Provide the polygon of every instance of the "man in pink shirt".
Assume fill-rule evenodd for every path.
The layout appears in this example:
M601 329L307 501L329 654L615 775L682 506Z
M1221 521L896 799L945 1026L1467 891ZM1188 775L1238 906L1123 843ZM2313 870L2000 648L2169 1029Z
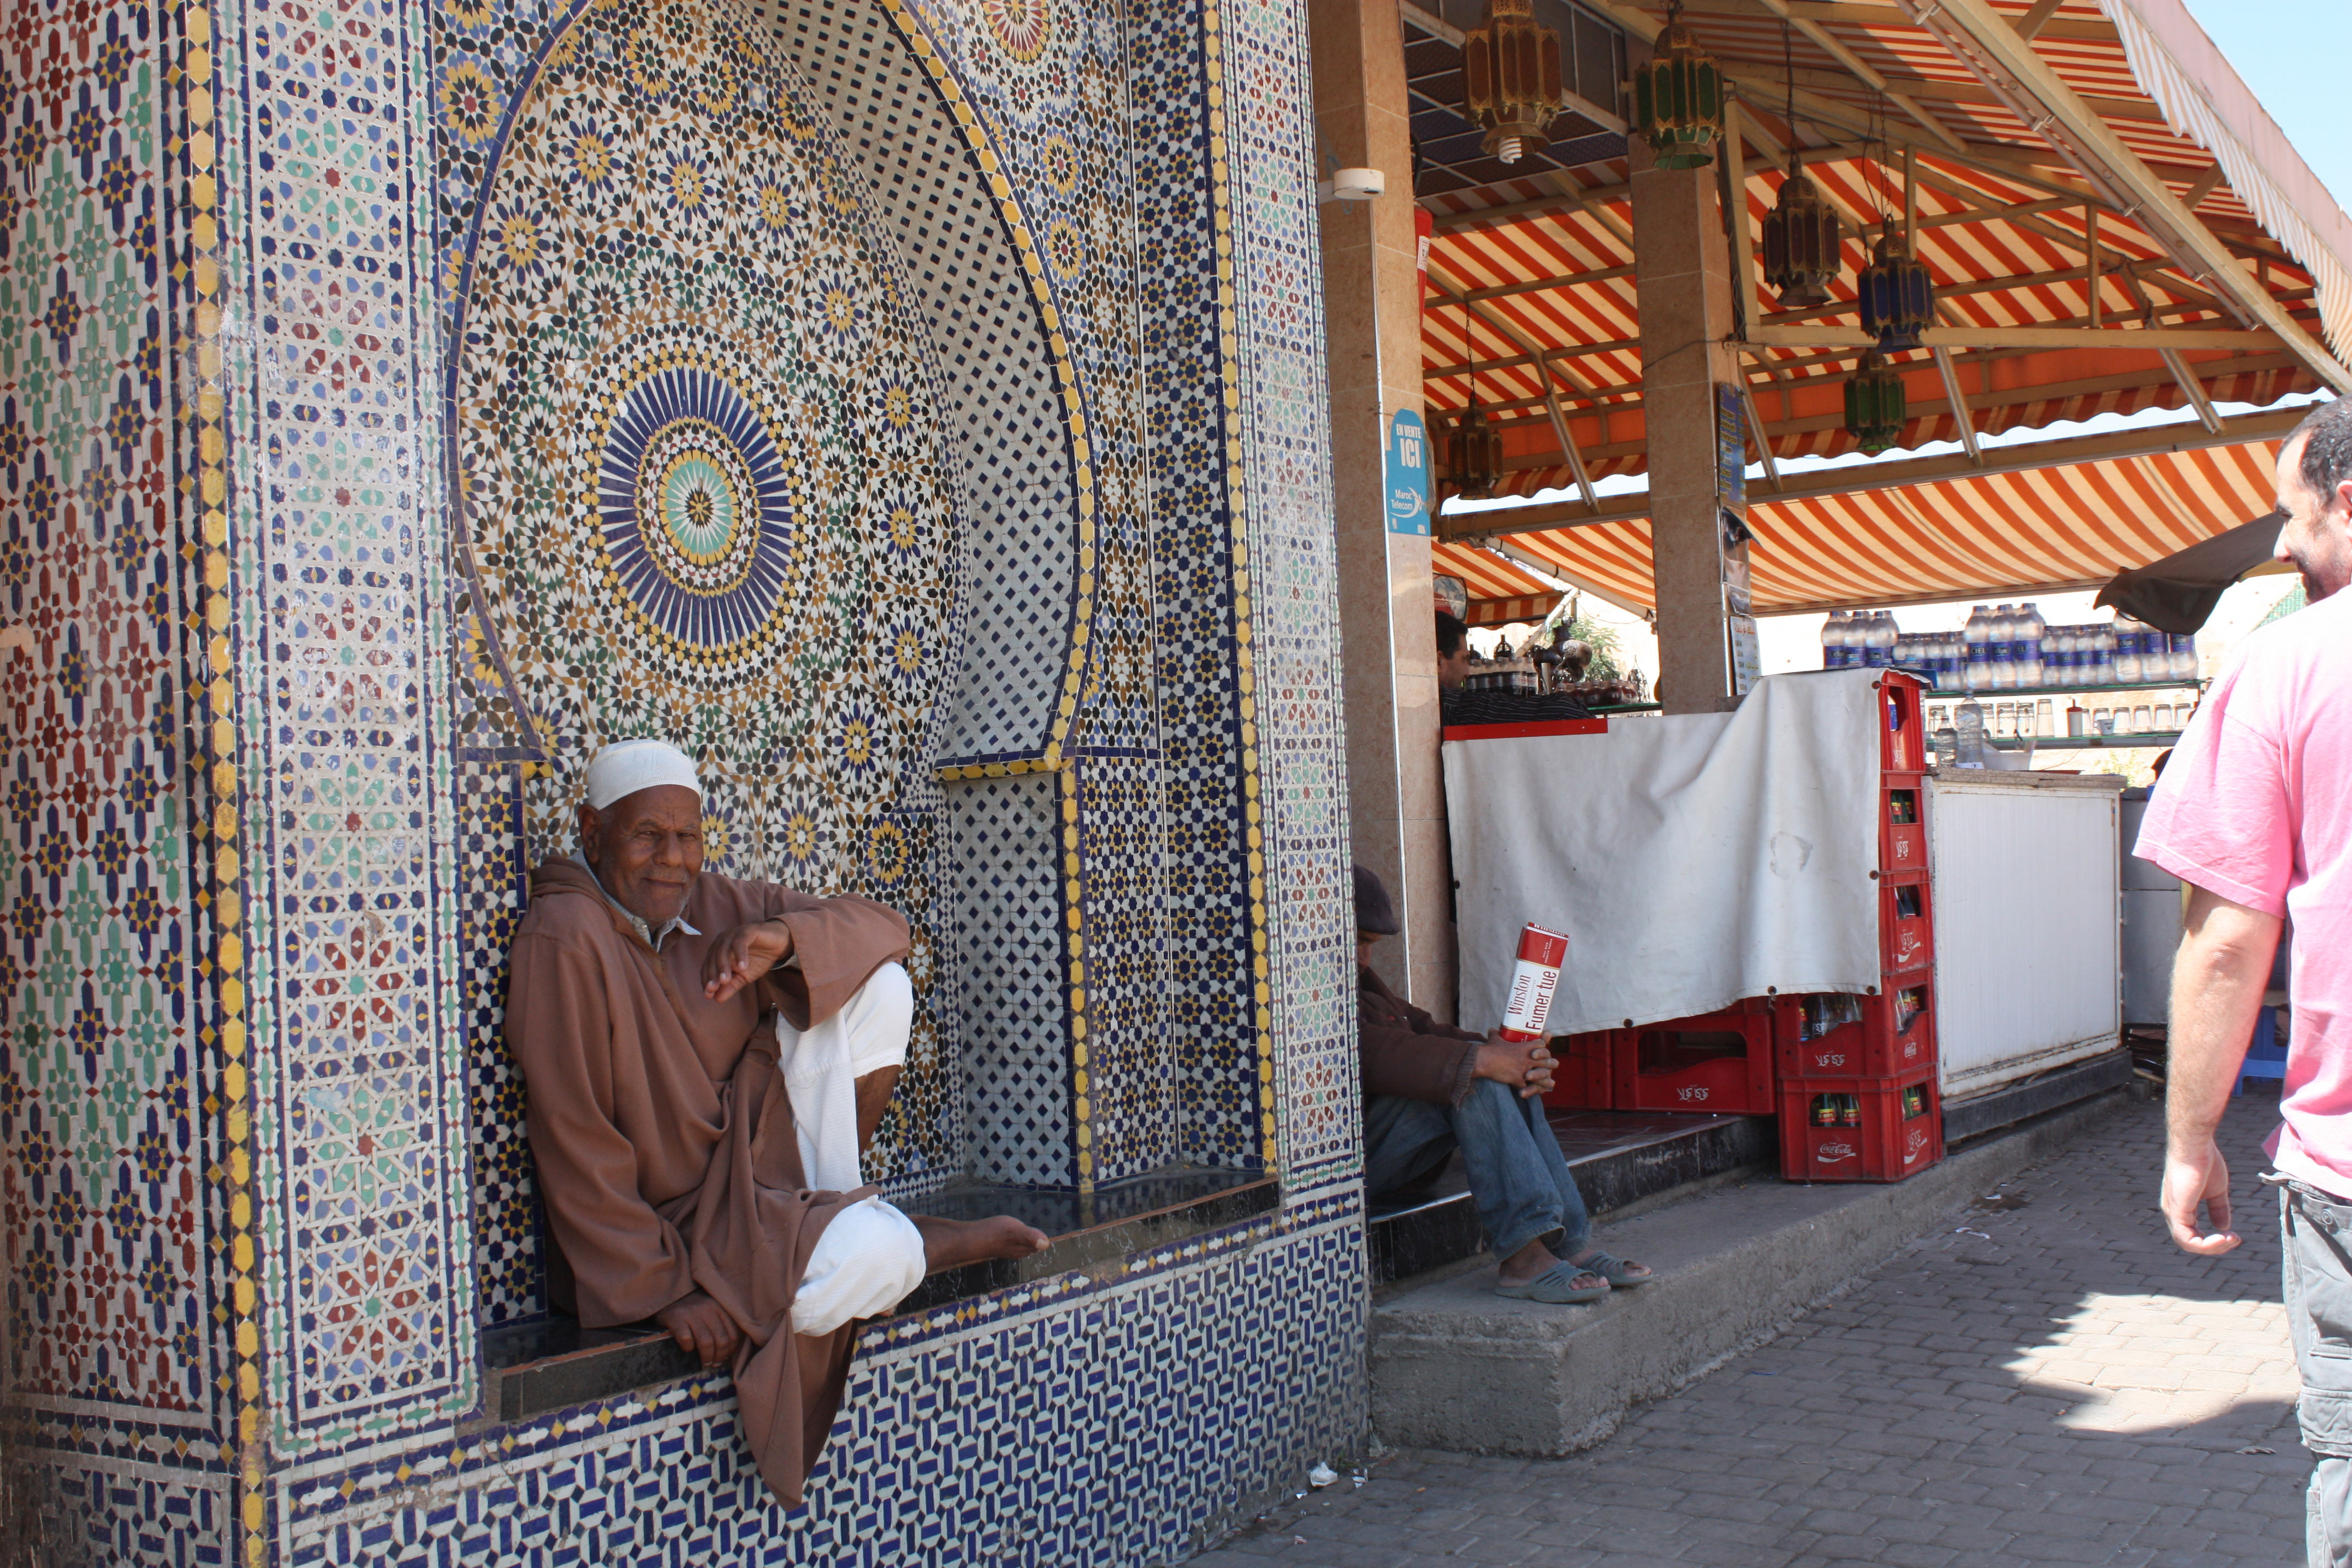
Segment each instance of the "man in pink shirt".
M2292 1029L2270 1182L2280 1188L2285 1302L2304 1388L2297 1411L2305 1445L2317 1456L2307 1495L2307 1555L2311 1565L2352 1566L2352 595L2338 592L2352 583L2352 398L2316 408L2282 446L2275 476L2283 526L2276 553L2299 570L2312 605L2252 636L2214 686L2167 767L2145 818L2136 852L2191 885L2175 970L2170 1010L2167 1155L2159 1205L2178 1246L2213 1257L2234 1247L2228 1172L2214 1138L2261 1006L2283 922L2292 921Z

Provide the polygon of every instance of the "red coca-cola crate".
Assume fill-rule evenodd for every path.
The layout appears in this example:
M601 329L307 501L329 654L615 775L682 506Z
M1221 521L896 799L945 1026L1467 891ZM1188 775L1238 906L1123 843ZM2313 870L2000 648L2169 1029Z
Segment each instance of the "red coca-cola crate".
M1779 1098L1782 1173L1788 1180L1815 1182L1896 1182L1916 1173L1943 1158L1942 1109L1937 1072L1933 1067L1893 1079L1864 1078L1784 1082ZM1832 1125L1819 1124L1824 1108L1838 1118Z
M1602 1030L1553 1037L1548 1044L1559 1061L1554 1072L1554 1088L1542 1098L1546 1106L1562 1109L1616 1110L1612 1073L1615 1037L1621 1031Z
M1776 1065L1784 1085L1794 1079L1827 1078L1889 1078L1935 1066L1937 1061L1933 982L1926 972L1886 977L1877 995L1781 996L1775 1005Z
M1719 1012L1614 1031L1612 1088L1616 1108L1733 1114L1770 1114L1773 1110L1773 1015L1769 999L1744 1001Z
M1927 794L1922 778L1916 776L1891 781L1881 792L1880 822L1880 867L1883 874L1894 875L1924 872L1927 869L1927 853L1924 816Z
M1932 894L1924 871L1881 879L1881 968L1890 975L1931 967L1933 960Z
M1874 684L1880 694L1882 770L1893 773L1917 773L1928 766L1922 700L1925 688L1916 678L1889 670Z

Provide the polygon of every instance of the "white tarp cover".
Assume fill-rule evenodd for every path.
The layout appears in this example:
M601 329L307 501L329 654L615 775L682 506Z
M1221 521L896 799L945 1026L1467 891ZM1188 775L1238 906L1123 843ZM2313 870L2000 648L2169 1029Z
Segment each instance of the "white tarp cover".
M1558 1035L1704 1014L1766 992L1864 992L1878 983L1877 847L1880 707L1871 669L1771 676L1729 714L1618 720L1610 733L1449 742L1443 748L1460 940L1460 1016L1465 1026L1484 1030L1499 1023L1521 926L1531 921L1570 936L1568 961L1547 1027Z

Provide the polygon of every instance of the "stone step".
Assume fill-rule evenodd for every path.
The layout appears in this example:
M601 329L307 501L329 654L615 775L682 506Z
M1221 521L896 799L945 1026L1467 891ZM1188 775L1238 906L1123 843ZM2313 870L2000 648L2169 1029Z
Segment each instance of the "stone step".
M2024 1165L2055 1152L2126 1103L2126 1089L2110 1091L1989 1136L1910 1180L1894 1184L1792 1184L1767 1173L1621 1219L1603 1227L1603 1244L1660 1269L1656 1281L1583 1307L1551 1306L1496 1297L1491 1266L1409 1282L1373 1308L1370 1351L1374 1428L1387 1444L1484 1453L1559 1457L1604 1440L1635 1403L1662 1396L1704 1374L1725 1358L1773 1335L1810 1307L1848 1286L1906 1242L1954 1219L1962 1205Z
M1765 1168L1778 1156L1771 1117L1577 1110L1553 1110L1548 1117L1590 1212L1600 1218L1677 1189L1745 1170ZM1368 1207L1368 1248L1374 1288L1446 1267L1485 1252L1489 1241L1477 1220L1457 1156L1434 1188L1427 1193L1375 1202Z

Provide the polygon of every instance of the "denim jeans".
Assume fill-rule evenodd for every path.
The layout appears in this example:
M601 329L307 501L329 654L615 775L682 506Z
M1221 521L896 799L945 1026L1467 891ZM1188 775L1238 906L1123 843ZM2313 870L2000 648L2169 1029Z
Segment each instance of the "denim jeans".
M2280 1187L2284 1290L2288 1323L2303 1386L2297 1411L2304 1445L2315 1456L2306 1496L2306 1560L2311 1568L2344 1568L2352 1563L2352 1204L2303 1183L2271 1174L2263 1179Z
M1440 1171L1456 1146L1461 1149L1476 1212L1497 1257L1506 1258L1528 1243L1558 1229L1565 1236L1554 1251L1564 1258L1586 1247L1591 1228L1585 1206L1538 1098L1523 1099L1500 1082L1480 1078L1458 1109L1395 1096L1374 1097L1365 1105L1366 1194L1374 1199Z

